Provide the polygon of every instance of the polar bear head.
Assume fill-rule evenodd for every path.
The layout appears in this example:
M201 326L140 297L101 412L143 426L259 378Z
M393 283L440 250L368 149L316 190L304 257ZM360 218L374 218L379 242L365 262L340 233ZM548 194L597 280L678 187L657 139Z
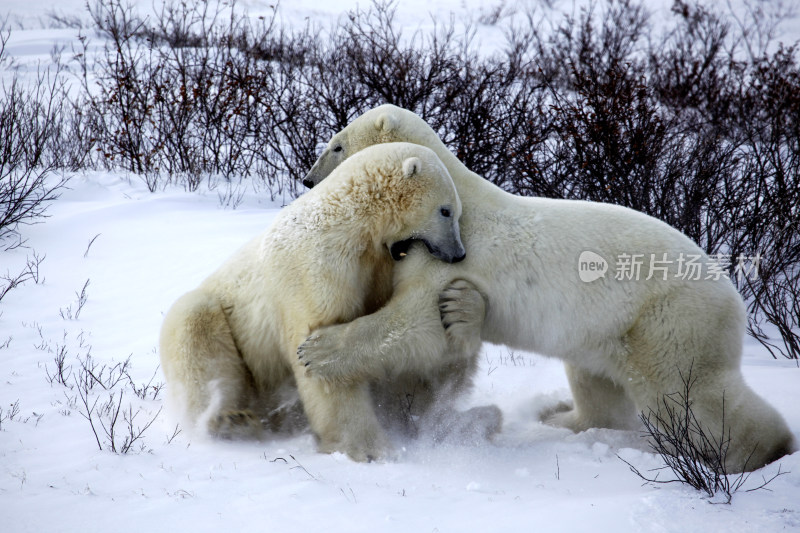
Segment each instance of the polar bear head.
M303 184L310 188L318 184L345 160L354 154L370 146L382 143L405 142L431 147L441 144L439 138L425 121L412 112L390 104L386 104L374 108L361 115L332 137L326 148L303 180Z
M414 241L422 242L434 257L452 263L465 259L465 251L460 237L459 220L462 208L456 189L448 171L433 151L425 147L409 143L381 143L363 149L337 166L321 185L308 194L323 199L329 207L335 206L349 221L362 219L354 213L366 214L371 225L370 233L388 248L394 260L401 260Z

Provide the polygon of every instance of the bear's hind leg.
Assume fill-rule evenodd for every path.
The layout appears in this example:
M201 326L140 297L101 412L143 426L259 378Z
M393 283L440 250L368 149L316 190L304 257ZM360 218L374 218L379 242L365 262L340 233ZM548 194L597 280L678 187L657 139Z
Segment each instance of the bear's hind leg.
M391 445L380 424L375 413L367 383L353 384L344 384L307 376L303 367L296 365L295 377L301 401L310 426L318 440L318 450L323 453L344 452L354 461L365 462L383 459L391 454Z
M683 442L682 447L689 449L691 445L698 451L698 455L708 457L707 465L715 469L722 461L725 473L730 474L756 470L795 450L794 439L781 415L746 384L739 369L716 370L713 374L706 374L694 367L679 370L676 366L673 378L649 382L649 388L658 393L641 394L641 412L651 420L657 430L681 439L689 435L693 443Z
M549 425L568 428L575 432L580 432L591 428L634 429L638 426L634 403L623 388L609 379L566 362L565 367L573 398L573 407L559 407L542 413L541 420Z
M692 444L701 449L709 442L714 450L723 449L722 456L712 461L723 460L727 474L752 471L794 450L793 437L781 415L746 384L740 368L741 352L745 321L743 305L732 287L728 293L708 290L708 286L698 285L687 291L653 301L650 307L644 309L628 336L630 351L627 364L628 378L625 382L640 411L652 418L657 415L668 420L659 429L669 431L669 420L685 421L690 410L688 432L680 431L692 438ZM699 307L693 314L686 310ZM696 320L699 313L704 320Z
M719 428L717 434L723 434L730 439L725 458L725 465L727 473L736 473L756 470L794 451L794 438L783 418L778 412L747 385L739 369L731 369L726 376L715 376L715 385L703 389L693 397L692 410L699 419L707 422L710 427L715 427L713 422L724 417L725 429ZM720 398L719 390L724 391L724 407Z
M220 302L212 295L198 289L179 298L167 313L162 327L160 339L160 354L162 366L167 382L170 399L184 424L223 438L258 438L263 427L251 408L255 393L252 376L239 353Z

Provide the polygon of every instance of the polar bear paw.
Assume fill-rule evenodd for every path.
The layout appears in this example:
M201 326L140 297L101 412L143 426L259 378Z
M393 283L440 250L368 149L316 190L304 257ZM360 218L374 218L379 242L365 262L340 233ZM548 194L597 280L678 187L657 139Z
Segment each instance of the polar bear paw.
M356 377L351 375L348 363L348 359L343 352L335 327L330 327L317 330L311 335L297 348L298 362L305 367L307 375L320 378L345 380Z
M471 282L461 279L457 279L450 283L439 295L439 309L442 323L445 329L449 342L467 345L480 345L480 334L485 314L485 301L482 295Z
M592 426L582 419L577 411L571 402L560 402L556 405L543 411L539 417L540 421L546 424L554 427L565 428L577 433L587 430Z
M362 432L359 437L352 435L344 442L337 443L321 441L317 444L319 453L334 453L339 452L344 453L352 460L358 462L383 462L395 458L395 451L387 437L378 431L373 432Z
M216 437L226 439L259 439L263 430L263 424L255 414L248 410L230 410L218 414L210 419L208 423L209 432Z

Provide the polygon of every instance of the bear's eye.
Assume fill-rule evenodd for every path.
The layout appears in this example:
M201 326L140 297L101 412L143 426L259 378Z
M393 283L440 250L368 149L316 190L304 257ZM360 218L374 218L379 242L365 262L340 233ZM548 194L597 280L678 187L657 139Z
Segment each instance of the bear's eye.
M447 208L442 207L440 211L442 216L445 217L450 217L451 215L451 211Z
M335 152L337 153L342 151L343 149L344 148L340 145L337 145L337 146L333 148L333 152Z

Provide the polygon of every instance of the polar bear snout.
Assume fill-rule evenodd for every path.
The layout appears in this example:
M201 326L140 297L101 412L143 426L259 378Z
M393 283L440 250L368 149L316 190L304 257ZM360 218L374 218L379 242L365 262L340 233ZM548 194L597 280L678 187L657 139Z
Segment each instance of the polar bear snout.
M457 263L463 261L466 256L466 252L458 234L456 233L453 237L452 241L441 244L435 243L426 239L421 239L431 254L438 259L450 263Z
M334 169L325 167L332 167L327 162L326 154L324 153L315 163L302 180L302 184L309 189L311 189L322 181Z
M302 180L302 184L309 189L311 189L322 181L330 172L325 173L323 168L321 171L320 167L324 166L324 161L320 164L321 159L313 166Z
M425 243L432 255L440 259L449 263L458 263L462 261L466 258L466 252L462 244L459 239L456 247L449 251L442 250L438 251L434 251L428 243Z
M349 153L344 147L344 141L340 140L332 139L327 148L321 153L319 157L302 181L303 185L310 189L317 185L326 178L348 157Z
M452 246L442 247L436 245L426 239L412 239L414 238L396 242L389 247L392 258L396 261L402 261L408 254L410 249L414 242L420 242L425 245L430 254L436 258L451 264L463 261L466 257L466 252L459 238L456 243Z

